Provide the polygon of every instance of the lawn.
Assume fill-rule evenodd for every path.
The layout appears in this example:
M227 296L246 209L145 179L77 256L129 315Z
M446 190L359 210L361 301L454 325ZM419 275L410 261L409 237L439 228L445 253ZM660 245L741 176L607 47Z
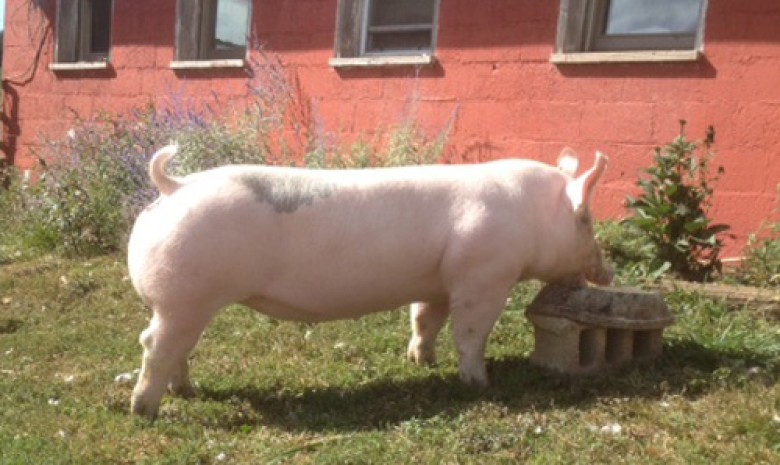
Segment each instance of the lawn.
M678 322L666 331L663 355L651 364L632 366L611 375L577 379L556 375L528 364L534 336L522 312L539 287L531 285L518 286L488 345L488 367L493 385L484 390L465 387L458 381L455 354L448 330L441 335L438 367L422 368L406 363L403 356L409 332L406 309L350 321L313 325L275 321L241 307L228 308L211 324L194 354L192 373L199 394L191 401L165 397L159 419L152 423L127 415L132 384L120 380L139 366L141 350L136 338L150 315L131 290L122 256L107 256L91 259L40 258L0 264L0 462L4 464L90 463L298 463L309 464L378 463L720 463L733 464L780 463L780 323L763 319L749 308L731 309L698 295L675 293L666 298Z

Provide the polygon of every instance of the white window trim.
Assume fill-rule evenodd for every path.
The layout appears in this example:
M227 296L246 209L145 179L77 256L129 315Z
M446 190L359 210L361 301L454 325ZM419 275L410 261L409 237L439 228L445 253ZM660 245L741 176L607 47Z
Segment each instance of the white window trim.
M372 55L352 58L342 58L334 57L329 60L329 65L334 68L366 67L387 66L422 66L431 65L436 62L435 58L431 55Z
M110 63L107 61L100 61L98 62L66 62L50 63L48 68L53 71L77 71L100 70L110 69Z
M551 55L550 62L554 64L582 64L605 63L642 63L665 62L691 62L699 60L703 54L700 50L680 50L658 51L651 51L586 52L562 53L555 53Z
M175 60L170 63L169 68L175 70L211 69L229 69L242 68L246 67L246 60L242 59L223 59L221 60Z

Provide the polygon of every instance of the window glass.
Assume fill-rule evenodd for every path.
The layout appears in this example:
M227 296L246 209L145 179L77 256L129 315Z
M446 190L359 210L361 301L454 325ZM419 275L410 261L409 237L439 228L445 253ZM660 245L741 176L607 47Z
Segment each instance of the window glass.
M406 50L409 51L428 50L430 47L430 32L407 32L403 33L374 33L370 35L368 47L369 51L381 52L402 51Z
M426 24L430 25L433 21L434 9L434 0L375 0L371 2L370 23L371 26L393 26L419 24Z
M699 23L702 0L611 0L608 11L605 32L608 35L661 34L691 34L697 31Z
M111 11L111 0L89 0L88 10L91 14L88 32L89 40L87 53L98 54L104 54L108 53L110 45Z
M365 47L365 51L371 53L415 53L431 50L433 46L433 26L436 7L436 0L372 0L369 5Z
M215 28L215 48L219 50L224 50L238 48L245 48L247 44L247 29L249 13L249 4L248 0L219 0L217 6Z

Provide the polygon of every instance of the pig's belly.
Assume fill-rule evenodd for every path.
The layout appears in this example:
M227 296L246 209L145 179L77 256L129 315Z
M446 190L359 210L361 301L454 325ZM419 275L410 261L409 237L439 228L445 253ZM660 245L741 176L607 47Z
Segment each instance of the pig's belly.
M321 306L314 308L308 308L297 306L267 298L258 296L245 300L242 304L247 306L274 319L307 322L316 322L356 318L372 313L384 310L389 310L402 304L351 306L344 305L340 306Z
M365 315L382 311L391 310L416 301L446 301L446 295L437 283L418 281L401 288L381 285L381 289L356 286L348 288L294 289L277 290L261 294L256 294L240 302L274 319L310 322L314 322L358 318Z
M441 247L424 246L417 243L412 245L394 244L386 249L362 246L358 241L352 248L333 238L322 242L330 245L334 253L325 253L326 247L311 247L315 252L282 243L271 253L254 258L241 275L241 292L233 295L241 296L242 303L274 318L301 321L321 321L354 318L371 313L392 309L417 301L441 300L446 293L440 267ZM234 282L225 282L226 287L231 287ZM320 240L314 237L307 245Z

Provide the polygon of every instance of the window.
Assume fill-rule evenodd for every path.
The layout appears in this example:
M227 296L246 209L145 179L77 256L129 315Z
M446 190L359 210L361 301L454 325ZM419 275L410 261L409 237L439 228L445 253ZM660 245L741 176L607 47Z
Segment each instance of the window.
M562 0L558 28L557 53L631 52L647 52L670 51L695 52L701 48L706 0ZM660 56L673 57L673 53Z
M251 15L251 2L247 0L179 0L178 4L177 25L177 36L176 59L180 61L244 59L247 52L248 34Z
M639 0L613 0L600 2L596 14L596 25L591 44L591 50L657 50L668 49L677 50L694 49L701 15L702 0L655 0L651 2Z
M108 62L111 40L111 30L113 1L109 0L58 0L57 9L57 20L56 59L57 63L102 62Z
M335 65L386 64L419 64L430 63L435 48L436 28L438 20L439 0L339 0L335 52L336 58L330 62Z
M368 4L363 49L363 54L415 54L432 53L434 13L434 0L397 0L391 1L369 0Z

